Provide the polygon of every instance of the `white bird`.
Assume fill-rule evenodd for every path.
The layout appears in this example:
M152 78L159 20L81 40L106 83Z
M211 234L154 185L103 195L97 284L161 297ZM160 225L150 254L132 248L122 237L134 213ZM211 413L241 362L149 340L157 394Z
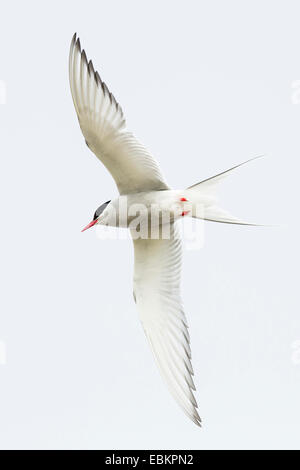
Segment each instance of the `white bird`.
M127 128L122 109L86 56L75 33L71 43L69 59L69 74L71 91L80 126L88 147L102 162L114 178L120 194L115 200L104 203L95 212L93 221L82 230L97 224L127 227L131 229L134 245L134 273L133 292L142 325L160 371L171 393L188 417L197 425L201 423L194 394L195 389L191 361L190 341L186 317L183 308L180 292L181 258L181 242L175 222L184 216L189 216L218 222L251 225L237 219L218 207L216 197L216 184L237 166L184 190L172 190L168 185L155 159ZM135 226L146 227L146 236L138 236L142 233L133 228L137 210L129 211L136 205L142 206L146 210ZM162 236L162 228L168 225L164 221L163 216L169 216L169 230L168 237ZM153 205L158 209L160 219L153 222L150 215ZM150 227L158 228L158 235L153 236Z

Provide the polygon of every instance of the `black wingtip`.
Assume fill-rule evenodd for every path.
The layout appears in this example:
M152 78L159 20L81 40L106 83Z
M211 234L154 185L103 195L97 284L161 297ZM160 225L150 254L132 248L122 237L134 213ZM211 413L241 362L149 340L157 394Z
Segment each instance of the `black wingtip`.
M72 45L75 44L77 36L77 33L75 32L72 38L71 43Z
M102 82L100 75L99 75L98 71L95 71L95 75L96 81L98 86L100 86Z
M93 64L91 59L88 64L88 72L90 76L95 74L95 73L94 69Z
M79 37L78 37L76 42L76 46L78 49L79 53L81 53L81 45Z
M87 57L86 54L84 48L81 53L82 58L83 60L86 65L87 67L88 65Z

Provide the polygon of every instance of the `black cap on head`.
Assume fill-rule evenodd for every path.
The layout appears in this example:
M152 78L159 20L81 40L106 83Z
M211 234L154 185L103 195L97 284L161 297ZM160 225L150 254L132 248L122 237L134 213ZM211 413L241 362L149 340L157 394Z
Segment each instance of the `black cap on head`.
M105 209L107 206L111 201L107 201L97 208L96 212L95 212L93 220L96 220L101 214Z

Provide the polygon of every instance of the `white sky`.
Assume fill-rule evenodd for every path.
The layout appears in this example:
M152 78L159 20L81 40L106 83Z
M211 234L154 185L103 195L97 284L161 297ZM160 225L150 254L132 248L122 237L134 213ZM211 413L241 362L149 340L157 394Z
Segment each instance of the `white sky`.
M9 1L1 3L0 32L0 162L1 222L0 375L0 448L112 448L119 449L299 448L300 392L299 251L300 90L300 2L244 1L92 1L70 2ZM206 223L204 248L184 252L183 295L190 326L197 397L204 428L196 428L174 403L158 374L139 321L132 295L132 242L98 239L94 230L80 233L100 204L118 194L112 178L86 147L80 131L70 95L67 72L69 43L76 30L85 50L125 111L129 126L158 159L172 188L185 187L257 155L266 154L267 158L250 164L229 180L225 188L226 207L246 219L281 226L258 228Z

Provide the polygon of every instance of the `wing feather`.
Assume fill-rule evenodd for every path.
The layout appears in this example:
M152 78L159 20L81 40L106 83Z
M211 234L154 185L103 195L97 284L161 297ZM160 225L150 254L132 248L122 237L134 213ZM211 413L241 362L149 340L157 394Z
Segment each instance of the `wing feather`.
M183 410L195 424L200 425L201 420L197 411L197 404L193 392L195 388L193 380L193 370L191 362L190 337L189 336L186 317L183 310L180 294L181 248L181 241L174 223L171 228L171 234L170 239L134 239L135 260L134 277L134 295L142 324L159 369L172 395Z
M94 68L92 61L88 61L85 51L81 49L80 39L74 34L71 44L69 59L69 73L71 92L75 108L83 135L88 146L102 162L106 167L113 177L121 194L128 194L134 192L169 189L158 165L154 158L126 127L126 123L122 109L105 83L101 79L99 74Z

